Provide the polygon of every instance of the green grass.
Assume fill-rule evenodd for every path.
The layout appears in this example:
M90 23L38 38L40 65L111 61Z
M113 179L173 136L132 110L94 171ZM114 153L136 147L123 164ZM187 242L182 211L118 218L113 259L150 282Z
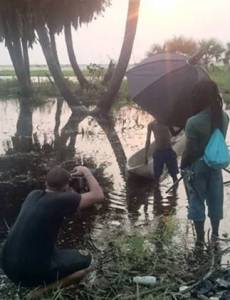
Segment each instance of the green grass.
M228 66L224 66L218 67L220 66L215 66L211 68L209 68L209 74L212 79L217 83L223 95L224 99L224 100L226 103L230 103L230 67Z
M190 286L204 276L210 269L212 258L210 254L199 263L188 248L188 235L180 230L179 223L177 219L173 216L162 216L152 224L136 228L127 228L124 223L119 228L115 228L109 224L105 225L100 238L94 241L90 240L91 250L94 260L95 270L88 278L86 277L81 286L69 289L62 289L58 288L41 298L43 300L60 300L75 299L98 300L137 300L171 300L173 294L177 294L181 286ZM152 286L138 285L133 282L133 277L146 275L155 276L157 280L156 284ZM6 297L0 297L4 300L11 299L16 299L17 291L15 288L8 288L12 285L8 280L4 289ZM26 299L22 296L28 294L28 290L23 289L21 292L22 297L17 299ZM185 299L193 299L188 292ZM9 291L11 297L7 298Z
M93 87L87 91L82 92L77 84L69 80L68 81L72 91L76 93L79 98L85 103L91 104L95 104L95 100L100 98L104 91L104 87L99 83L101 77L102 78L105 70L101 67L97 65L91 65L83 71L90 81L94 82ZM50 97L55 97L59 95L58 91L49 81L45 82L39 81L39 77L46 77L49 73L48 68L43 67L39 68L35 68L31 67L31 75L34 77L38 77L38 83L33 83L34 88L39 104L40 100L39 99ZM225 103L230 103L230 67L222 66L213 66L215 67L210 67L208 71L211 77L218 85L224 97ZM12 79L0 79L0 98L14 98L18 96L19 88L13 67L8 69L0 70L0 76L12 76ZM124 79L118 95L118 100L114 105L115 110L119 109L120 107L129 103L128 90L127 80ZM63 72L65 77L75 76L72 69L69 67L63 67Z
M101 65L93 64L89 64L86 68L82 70L82 71L85 76L94 77L99 77L105 73L105 68L100 66ZM37 67L31 66L30 72L32 77L46 77L48 74L50 77L50 73L48 67L43 66ZM7 76L16 77L16 75L14 69L10 67L1 69L1 65L0 67L0 76L4 77ZM62 66L62 71L65 77L75 77L75 75L73 69L69 66Z
M47 77L45 76L50 75L49 69L44 67L44 68L33 69L32 67L31 72L31 76L34 77ZM9 69L0 70L0 76L4 77L5 76L9 76L16 77L16 75L14 69L9 68ZM73 70L70 68L63 68L63 72L65 77L75 76Z
M85 289L80 291L80 299L87 299L91 300L96 299L100 300L105 299L114 299L118 300L127 299L137 299L160 300L167 299L168 293L174 291L180 284L178 279L182 277L186 277L186 264L184 246L174 239L175 233L179 233L178 223L174 217L168 217L167 222L165 218L159 219L158 226L147 226L143 228L134 229L126 231L123 227L115 231L114 230L108 234L108 228L105 229L107 238L105 243L109 244L104 249L104 260L110 259L108 263L104 262L98 270L95 276L94 289L90 290ZM133 276L145 276L146 274L158 277L158 283L154 286L138 286L132 282ZM101 283L104 282L103 289Z
M34 93L34 105L38 105L42 104L47 101L48 98L50 98L58 96L59 94L58 90L49 82L42 82L40 83L33 83ZM0 79L0 100L4 100L12 98L18 98L20 91L20 89L18 83L16 79L7 80L3 79Z

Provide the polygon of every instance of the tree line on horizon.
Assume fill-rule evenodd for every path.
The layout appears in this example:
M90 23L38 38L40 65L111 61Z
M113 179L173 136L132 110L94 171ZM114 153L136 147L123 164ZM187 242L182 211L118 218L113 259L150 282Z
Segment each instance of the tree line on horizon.
M202 50L203 55L202 60L203 65L208 65L211 63L224 63L225 65L229 65L230 59L230 42L225 45L220 41L214 38L205 39L197 40L189 38L182 36L176 36L170 39L169 39L162 43L156 43L152 44L151 49L147 52L146 56L149 57L155 54L162 53L178 53L186 55L191 56L199 50Z

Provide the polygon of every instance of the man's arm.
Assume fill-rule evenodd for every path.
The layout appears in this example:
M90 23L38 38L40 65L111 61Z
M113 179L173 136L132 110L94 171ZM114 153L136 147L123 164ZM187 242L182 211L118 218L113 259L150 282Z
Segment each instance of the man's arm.
M104 195L103 191L95 177L93 175L91 171L86 167L82 166L79 166L74 169L75 174L82 175L85 177L89 188L89 192L83 193L81 195L81 199L79 207L82 208L86 208L91 206L96 203L102 202L104 199Z
M201 156L202 156L202 153L198 153L197 144L199 143L197 140L197 138L198 134L196 129L191 121L187 121L186 127L185 128L185 132L186 140L184 152L183 152L181 160L181 169L184 169L188 167L193 163Z
M188 167L197 160L197 151L195 147L194 146L194 140L186 137L186 140L185 149L182 155L181 162L181 169L184 169Z
M152 122L148 124L147 131L146 139L145 148L145 162L147 165L148 161L148 154L150 145L151 137L152 126Z

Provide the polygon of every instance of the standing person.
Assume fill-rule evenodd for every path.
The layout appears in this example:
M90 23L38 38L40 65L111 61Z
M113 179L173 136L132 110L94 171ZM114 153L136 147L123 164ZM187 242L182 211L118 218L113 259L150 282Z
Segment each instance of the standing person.
M223 186L222 171L209 167L202 158L210 137L215 129L220 129L225 138L229 121L228 115L222 110L222 100L219 94L217 85L212 81L200 81L195 87L193 92L194 100L194 106L199 113L188 119L185 129L186 141L185 150L182 156L181 169L185 170L184 175L184 180L188 198L188 218L192 220L194 224L196 233L196 246L202 247L204 243L205 204L205 199L208 207L208 215L211 221L212 233L212 239L214 243L217 238L219 233L219 225L220 221L223 217Z
M75 249L69 249L63 250L57 249L55 245L58 233L65 216L71 215L79 209L86 208L104 199L103 192L97 181L89 169L82 166L74 168L74 175L80 175L84 177L88 185L89 191L81 194L73 191L70 187L71 174L60 167L55 167L48 172L46 182L46 190L34 190L28 195L23 204L15 223L12 228L4 245L2 255L2 263L3 269L6 274L14 283L29 287L55 282L77 271L88 268L91 262L91 255L82 255Z
M146 165L148 162L148 154L150 145L151 137L151 133L153 133L155 139L154 152L153 150L154 180L156 186L159 186L159 182L163 171L164 165L166 165L169 173L175 183L177 179L178 170L177 159L176 154L172 148L171 141L171 135L168 127L162 124L155 120L148 124L147 134L145 148L145 159Z

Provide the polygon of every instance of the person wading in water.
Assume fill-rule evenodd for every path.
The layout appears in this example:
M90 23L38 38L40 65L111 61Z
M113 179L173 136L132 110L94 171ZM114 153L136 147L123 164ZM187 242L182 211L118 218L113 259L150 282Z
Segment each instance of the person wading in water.
M171 141L171 135L168 127L162 124L155 120L148 124L146 141L145 148L145 163L148 164L148 156L151 138L151 133L153 133L155 140L153 155L153 164L154 182L156 187L159 187L159 182L163 171L164 165L166 165L169 173L172 178L174 183L177 181L178 167L176 154L172 148Z
M221 169L215 169L207 165L203 158L205 149L212 134L215 129L220 129L225 138L229 121L228 115L222 110L222 100L219 94L218 88L215 82L211 81L201 81L195 86L193 91L194 107L198 113L187 120L185 129L186 141L185 150L182 156L181 167L188 198L188 218L192 220L194 224L196 233L196 248L203 248L205 237L204 227L205 219L205 200L208 207L208 215L211 221L212 233L212 240L214 244L217 239L219 234L219 227L220 221L223 217L223 182Z

